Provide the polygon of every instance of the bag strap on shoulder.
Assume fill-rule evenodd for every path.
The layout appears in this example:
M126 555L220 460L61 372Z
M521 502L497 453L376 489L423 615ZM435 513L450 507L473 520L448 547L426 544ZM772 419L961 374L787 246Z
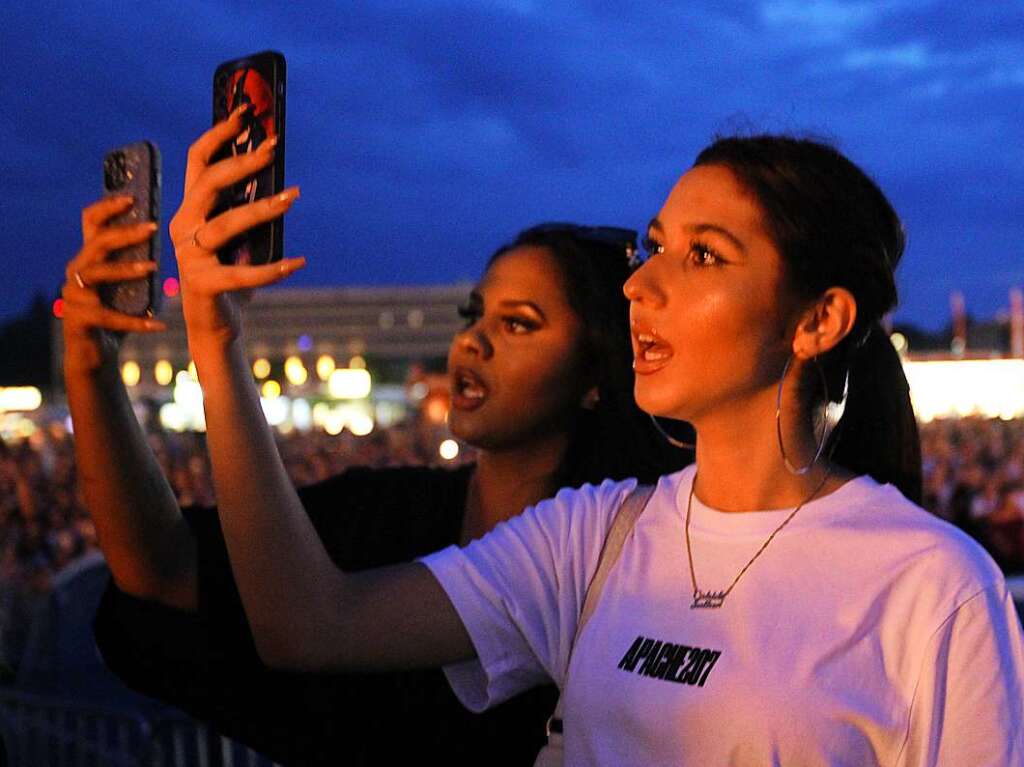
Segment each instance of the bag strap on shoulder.
M605 539L600 556L598 567L588 587L574 639L574 647L582 629L589 620L598 602L609 573L618 560L626 539L632 530L636 521L646 506L655 488L655 485L638 485L624 500Z
M626 539L634 527L636 521L645 508L655 489L655 485L639 485L625 498L616 514L602 547L597 568L588 586L570 652L569 663L583 627L589 620L597 605L605 582L611 570L618 560ZM553 733L561 733L562 707L563 695L560 695L553 713L547 724L547 732L549 739ZM563 692L568 679L567 675L563 687ZM568 663L565 671L568 676Z

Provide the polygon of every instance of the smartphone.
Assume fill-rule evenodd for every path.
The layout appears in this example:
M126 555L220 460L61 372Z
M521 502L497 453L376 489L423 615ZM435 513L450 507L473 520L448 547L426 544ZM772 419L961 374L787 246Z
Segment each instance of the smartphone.
M128 225L150 221L159 223L161 190L160 154L155 144L148 141L141 141L112 150L105 155L103 163L103 190L105 196L130 195L133 199L132 207L108 222L117 225ZM97 289L102 303L111 309L138 316L153 316L159 308L159 268L142 278L98 285ZM153 261L159 264L160 254L160 233L159 228L146 242L111 252L108 261Z
M245 126L242 132L214 155L212 162L253 151L264 141L277 136L274 162L254 176L243 180L222 192L211 218L231 208L246 204L282 192L284 185L285 90L285 60L282 54L270 50L219 64L213 79L213 124L224 120L236 108L244 104L250 106L244 117ZM283 247L283 219L279 218L249 230L225 245L217 254L221 262L227 264L264 264L281 259Z

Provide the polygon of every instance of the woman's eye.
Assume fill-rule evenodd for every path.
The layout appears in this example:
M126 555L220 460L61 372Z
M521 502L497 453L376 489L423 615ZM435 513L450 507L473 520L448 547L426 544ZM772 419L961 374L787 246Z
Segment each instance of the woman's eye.
M705 244L698 242L693 242L690 247L690 254L694 262L699 266L714 266L722 263L723 261L715 250Z
M664 246L660 242L649 236L644 236L641 242L641 246L644 253L644 262L655 255L662 253L664 250Z
M530 332L534 328L533 324L519 318L513 317L507 317L502 319L506 329L515 334L520 334Z

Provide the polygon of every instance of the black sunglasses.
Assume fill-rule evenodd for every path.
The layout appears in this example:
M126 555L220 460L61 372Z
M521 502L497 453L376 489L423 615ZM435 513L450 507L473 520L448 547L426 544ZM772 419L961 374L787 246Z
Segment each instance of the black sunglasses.
M523 231L520 236L525 237L535 234L566 234L580 240L621 248L626 256L627 264L632 271L637 268L644 262L637 248L637 232L631 229L618 227L604 226L586 226L565 222L550 222L537 225Z

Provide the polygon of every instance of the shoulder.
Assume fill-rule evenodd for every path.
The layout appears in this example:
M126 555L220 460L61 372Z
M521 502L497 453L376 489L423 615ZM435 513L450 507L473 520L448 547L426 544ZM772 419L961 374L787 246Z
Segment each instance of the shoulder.
M900 569L900 577L925 601L936 599L935 609L948 614L983 590L1006 591L1005 579L1000 569L980 544L957 527L929 512L906 498L893 485L881 485L869 477L861 476L852 481L850 497L852 513L843 520L843 524L871 533L873 539L888 550L884 558Z
M621 480L605 480L598 484L587 483L575 488L562 488L552 497L524 510L522 518L530 521L545 529L562 532L570 536L591 536L595 534L603 537L626 497L639 485L635 477Z

